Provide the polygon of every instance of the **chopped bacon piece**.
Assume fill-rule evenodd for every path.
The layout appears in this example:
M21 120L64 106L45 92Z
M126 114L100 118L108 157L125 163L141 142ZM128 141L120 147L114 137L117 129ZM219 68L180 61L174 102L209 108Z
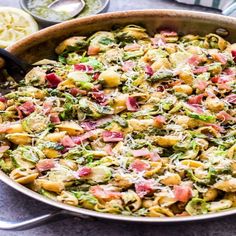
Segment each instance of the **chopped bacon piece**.
M231 116L231 115L224 111L220 111L216 116L217 118L223 121L235 120L233 119L236 119Z
M214 83L218 83L219 80L219 76L213 76L215 77L211 78L211 81Z
M23 118L24 115L27 116L35 111L35 106L32 102L28 101L24 103L16 108L18 112L19 117L22 118Z
M81 127L86 131L90 131L91 130L96 129L97 125L96 121L85 121L81 123Z
M98 47L93 46L89 46L88 49L88 55L91 56L96 55L100 52L100 48Z
M225 73L227 75L231 75L235 76L236 73L234 72L236 71L231 68L227 68L222 72Z
M100 91L101 87L102 88L101 84L96 84L98 85L94 85L94 87L92 89L93 92L97 92Z
M175 185L174 187L174 191L175 199L182 202L187 202L192 196L192 189L188 186L181 186Z
M0 96L0 102L4 102L3 103L7 102L7 98L3 97L5 96Z
M236 57L236 50L232 50L231 53L233 57Z
M135 51L140 49L141 47L139 44L135 43L134 44L130 44L125 46L124 49L126 51Z
M61 144L65 147L74 147L76 145L70 136L66 135L61 139Z
M71 137L74 143L79 144L80 144L84 141L93 136L94 136L95 132L94 131L90 131L88 132L87 132L81 135L77 136Z
M149 165L143 161L138 159L136 160L135 161L131 163L130 167L133 171L134 170L138 172L141 172L149 168Z
M91 92L92 98L94 99L99 103L103 103L107 101L107 99L104 92L103 91L100 91L96 92Z
M219 76L218 83L222 83L221 84L229 82L233 80L234 80L233 76L227 75L221 75L223 76Z
M49 87L56 88L61 81L62 83L62 79L54 73L50 73L46 75L46 79L48 82Z
M109 122L111 122L113 120L112 116L108 116L108 117L96 120L97 121L85 121L81 123L81 127L85 130L88 131L96 129L97 127Z
M219 125L210 123L205 123L206 126L209 126L213 128L218 132L223 133L224 132L224 128Z
M97 80L99 78L100 72L96 72L95 74L94 72L93 79L93 80Z
M198 104L188 104L188 108L192 111L198 113L203 113L204 111L200 105Z
M106 144L104 148L103 148L105 152L109 155L113 155L112 146L110 144Z
M223 83L219 83L218 86L219 89L221 90L225 90L229 91L233 89L227 84Z
M201 91L204 91L206 88L208 84L207 81L202 80L199 80L195 83L195 87Z
M80 177L82 177L90 175L92 173L92 169L89 167L83 167L79 169L76 174L77 175Z
M150 76L151 76L155 73L154 72L151 66L150 65L146 65L145 68L145 73L149 75Z
M153 45L159 47L167 45L166 44L165 39L162 37L154 37L156 38L151 38L151 40Z
M93 67L89 65L81 64L77 64L75 65L74 66L74 70L83 71L89 73L93 73Z
M190 214L188 212L184 211L182 213L174 215L178 217L190 216Z
M221 63L222 65L226 65L227 61L227 59L223 54L219 53L215 53L211 55L213 59Z
M138 104L136 100L136 98L132 97L128 97L126 101L126 106L128 111L137 111L138 109Z
M50 102L45 101L43 104L43 113L47 115L49 114L53 106L53 104L54 103Z
M106 201L109 200L116 199L120 198L121 194L120 192L117 192L109 190L104 189L103 187L98 185L99 186L92 186L90 187L90 191L96 198L101 199Z
M153 186L153 181L151 180L145 180L143 181L135 184L135 190L136 192L141 198L148 194L153 192L154 191Z
M55 163L53 159L42 159L44 160L39 160L39 161L36 165L37 170L41 172L49 170L55 167Z
M123 133L121 132L117 132L105 131L102 133L103 141L106 142L118 142L123 140Z
M74 70L85 71L87 70L87 66L83 64L75 64L74 66Z
M125 61L122 67L122 70L125 72L132 70L135 65L136 64L132 61Z
M10 146L4 145L5 146L0 146L0 153L2 153L6 151L10 148Z
M165 91L166 87L162 85L161 85L157 87L157 92L161 92Z
M150 152L150 154L146 156L149 156L150 160L154 162L161 160L160 159L160 155L158 153L154 152Z
M19 119L23 119L24 117L22 111L18 108L20 107L16 107L16 111L17 109Z
M236 94L231 94L225 97L225 99L226 101L232 104L236 104Z
M82 90L77 88L71 88L70 90L70 94L74 96L75 98L78 94L85 95L87 94L87 91L86 90Z
M225 75L217 76L214 77L210 80L214 83L218 83L223 84L234 80L234 75L230 75L224 74Z
M208 71L208 67L206 66L200 66L195 69L193 71L194 74L200 74Z
M61 122L59 117L57 113L51 113L50 116L50 121L54 124L59 124Z
M70 149L71 148L65 147L61 150L60 149L60 153L63 154L67 153Z
M177 32L169 30L163 30L159 33L165 37L172 37L170 36L174 37L172 36L178 36Z
M231 52L234 62L236 62L236 50L232 50Z
M161 115L159 115L154 118L154 123L157 128L162 128L166 121L165 117Z
M146 148L141 148L143 149L134 150L132 151L132 155L135 157L139 157L149 155L150 153L150 151Z
M198 55L194 55L190 57L187 62L188 62L188 64L195 66L199 65L202 61L202 57Z
M189 97L188 102L190 104L201 104L202 103L202 99L204 96L204 94L202 94L198 95Z

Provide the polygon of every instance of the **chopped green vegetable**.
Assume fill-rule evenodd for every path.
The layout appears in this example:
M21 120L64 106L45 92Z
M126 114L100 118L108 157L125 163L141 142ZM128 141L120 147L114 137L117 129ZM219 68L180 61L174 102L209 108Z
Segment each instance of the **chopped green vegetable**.
M208 122L214 122L216 118L215 116L211 115L198 114L190 112L187 112L187 115L192 118Z
M206 214L208 212L209 204L204 201L203 199L198 198L194 198L190 201L189 201L185 208L187 212L191 215L195 215Z
M174 76L173 72L165 70L161 71L159 71L155 73L155 74L148 78L149 81L152 82L157 82L161 80L166 80L170 79Z
M115 40L113 40L109 38L101 38L99 41L99 43L106 45L108 45L115 42L113 41Z

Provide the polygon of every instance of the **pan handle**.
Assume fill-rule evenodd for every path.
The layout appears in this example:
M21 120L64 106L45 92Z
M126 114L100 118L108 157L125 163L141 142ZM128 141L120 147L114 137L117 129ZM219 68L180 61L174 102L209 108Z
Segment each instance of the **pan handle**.
M53 221L57 221L63 219L67 217L75 216L84 219L90 219L91 217L63 210L59 210L53 212L26 220L20 222L16 222L6 221L0 220L0 230L18 231L23 230L30 229L39 226L44 223L48 223Z

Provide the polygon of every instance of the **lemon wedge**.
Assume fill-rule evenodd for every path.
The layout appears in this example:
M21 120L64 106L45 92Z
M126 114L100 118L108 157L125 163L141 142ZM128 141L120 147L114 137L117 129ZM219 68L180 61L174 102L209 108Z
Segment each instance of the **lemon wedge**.
M14 43L18 40L21 39L26 36L37 31L38 30L38 26L35 20L27 13L22 10L16 8L8 7L0 7L0 48L4 48L9 46Z

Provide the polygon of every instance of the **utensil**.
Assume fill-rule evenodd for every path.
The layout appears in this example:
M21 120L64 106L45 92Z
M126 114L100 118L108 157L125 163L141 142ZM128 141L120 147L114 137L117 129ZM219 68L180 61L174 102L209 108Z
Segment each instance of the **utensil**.
M39 16L31 12L28 8L28 4L29 0L19 0L20 5L22 9L34 17L41 25L46 26L47 26L59 23L64 21L49 20ZM97 14L104 12L108 9L108 7L110 0L100 0L101 4L101 7L100 7L93 13L94 15Z
M82 18L69 21L47 28L19 41L7 49L10 52L30 64L45 58L53 58L55 48L61 41L69 36L90 35L94 32L101 30L108 30L128 24L140 24L147 29L150 34L154 35L158 30L165 29L169 29L184 34L198 34L203 35L217 32L231 42L235 42L236 28L236 19L219 15L206 13L189 11L165 10L162 9L158 10L152 10L117 12ZM0 171L0 178L3 182L22 193L47 204L55 207L59 209L56 215L61 214L67 214L88 219L93 218L100 218L108 220L113 220L133 222L152 223L175 223L208 220L236 214L236 209L232 209L225 211L203 215L195 216L169 217L139 217L120 215L98 212L68 205L54 201L43 196L17 183L11 179L2 171ZM7 229L11 230L28 228L54 217L54 212L43 216L34 218L28 221L18 223L0 222L0 229ZM191 24L186 23L191 21Z
M5 69L7 69L10 76L12 76L16 82L18 82L23 79L26 73L34 67L34 65L32 65L21 60L15 56L11 53L6 50L2 49L0 49L0 56L3 60L4 58L5 64L4 62Z
M85 7L85 3L84 0L57 0L53 2L47 7L53 10L59 12L61 12L66 13L64 14L69 17L66 19L68 19L72 18L79 14L83 9Z
M14 82L18 83L22 80L23 80L25 76L30 70L39 65L53 65L54 63L53 61L45 60L41 62L39 62L35 64L30 64L22 60L15 56L11 53L5 50L0 48L0 69L6 69L8 74L14 79ZM0 94L3 95L8 93L12 91L11 84L11 80L9 84L8 82L10 81L7 81L5 76L3 76L3 73L0 73Z
M1 64L7 71L9 75L13 78L15 82L18 82L23 79L26 73L34 67L33 65L27 63L22 61L12 54L7 51L3 49L0 49L0 56L3 60ZM3 95L11 91L11 89L5 78L1 72L0 81L0 93Z

